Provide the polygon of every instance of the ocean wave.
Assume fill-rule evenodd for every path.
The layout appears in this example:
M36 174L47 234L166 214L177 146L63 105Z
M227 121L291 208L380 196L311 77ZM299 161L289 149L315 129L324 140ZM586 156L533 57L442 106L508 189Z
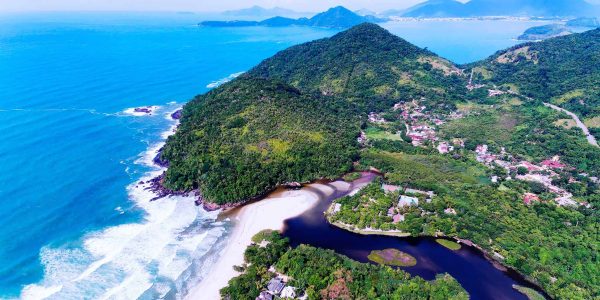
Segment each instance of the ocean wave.
M144 218L140 222L124 224L107 228L98 232L91 233L83 237L79 246L44 247L40 253L41 261L44 268L44 276L41 282L24 287L21 293L21 299L114 299L161 298L173 299L183 297L190 286L209 274L204 273L224 245L230 222L216 222L218 212L208 212L194 205L194 196L168 196L150 202L156 195L148 189L150 180L161 174L166 169L154 166L152 160L164 142L154 145L145 151L135 163L154 167L142 177L127 187L129 198L136 206L144 211ZM172 126L162 137L173 133ZM120 206L117 210L122 213Z
M232 80L245 73L243 72L239 72L237 73L233 73L226 77L210 83L205 87L209 88L215 88Z

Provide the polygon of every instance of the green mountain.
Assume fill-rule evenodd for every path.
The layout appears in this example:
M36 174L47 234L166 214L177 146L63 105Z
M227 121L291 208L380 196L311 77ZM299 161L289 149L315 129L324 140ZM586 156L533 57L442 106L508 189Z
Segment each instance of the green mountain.
M499 52L487 59L471 66L475 68L476 73L481 75L482 82L491 82L495 84L512 88L523 94L540 101L550 102L577 113L585 118L589 118L600 115L600 88L598 84L600 80L600 28L582 33L550 39L537 43L526 43Z
M270 27L298 25L299 26L309 26L331 28L347 28L366 22L383 22L387 20L371 16L361 16L341 6L337 6L316 15L310 18L303 18L295 19L278 16L261 21L241 21L237 20L231 21L206 21L199 23L200 26L219 27L236 27L259 26L272 26Z
M166 174L166 183L170 188L185 190L200 187L204 197L208 201L220 204L235 202L260 195L285 182L304 182L323 177L335 177L349 170L356 155L356 137L359 125L356 117L336 99L305 95L291 86L274 81L245 77L231 82L196 98L184 106L182 122L175 135L169 138L162 155L172 163Z
M341 96L358 106L361 112L379 111L389 108L400 100L425 97L440 104L447 104L463 98L466 91L461 78L457 76L460 72L454 64L426 50L413 45L376 25L365 23L329 38L298 45L285 50L266 60L248 72L248 76L281 80L306 92L325 95Z
M222 204L245 200L263 193L285 182L302 182L324 177L335 177L349 170L356 155L359 126L369 112L387 109L402 100L425 97L445 110L464 93L464 81L456 75L457 69L453 64L390 33L376 25L365 23L327 39L323 39L290 48L265 61L239 78L191 101L184 107L182 123L176 134L168 139L162 155L172 163L166 175L166 186L177 189L201 188L206 201Z
M600 174L600 150L588 143L578 129L563 125L566 117L540 104L550 101L595 122L599 114L600 50L600 29L539 42L522 44L499 52L485 60L458 68L451 62L411 44L376 25L364 23L333 36L289 48L268 59L238 78L194 99L184 106L180 127L164 146L161 157L171 162L163 183L168 188L179 190L201 189L205 202L224 204L248 200L285 183L337 177L353 169L362 170L374 167L385 173L381 180L393 185L436 191L430 203L421 194L418 206L401 209L405 221L396 222L386 213L399 195L384 193L379 182L355 197L342 199L345 206L339 216L347 224L386 230L395 229L415 236L443 234L474 242L490 255L532 279L556 299L595 299L599 297L598 228L599 186L593 177ZM519 163L523 161L560 166L537 176L555 173L546 183L517 179L530 171ZM414 148L405 126L435 128L438 140L432 139ZM483 163L489 156L474 153L480 144L489 145L492 161L505 160L507 168ZM441 155L435 147L441 141L455 143L457 150ZM555 204L565 196L577 206ZM537 200L525 199L526 193L534 193ZM561 163L548 160L557 154ZM369 279L357 279L357 283L363 283Z

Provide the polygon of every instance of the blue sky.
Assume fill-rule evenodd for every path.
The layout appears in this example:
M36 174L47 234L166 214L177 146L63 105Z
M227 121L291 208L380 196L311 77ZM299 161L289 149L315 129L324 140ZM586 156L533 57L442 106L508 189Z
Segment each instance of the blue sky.
M0 11L82 11L94 11L98 10L105 11L191 11L199 12L206 11L220 11L230 9L236 9L249 7L253 5L259 5L265 7L282 7L289 8L299 11L320 11L338 5L343 5L351 9L360 9L365 8L376 11L380 11L388 9L402 9L416 4L425 0L249 0L135 0L0 0ZM592 3L600 4L600 0L586 0ZM469 0L459 0L465 2Z
M377 11L388 9L399 9L409 7L424 0L308 0L216 0L102 0L0 0L0 10L7 11L30 11L35 10L39 11L58 10L108 10L131 11L199 11L217 11L250 7L256 5L267 7L279 6L300 11L318 11L339 5L343 5L352 9L358 9L365 8Z

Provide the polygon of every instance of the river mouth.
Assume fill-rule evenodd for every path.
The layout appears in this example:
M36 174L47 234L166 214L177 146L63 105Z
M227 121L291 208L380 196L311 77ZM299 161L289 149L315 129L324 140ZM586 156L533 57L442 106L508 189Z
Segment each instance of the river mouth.
M339 181L327 183L322 182L308 185L304 188L312 191L320 196L318 204L298 217L286 220L282 235L290 239L290 244L295 247L301 244L305 244L321 248L329 249L363 263L372 263L367 257L373 250L396 249L409 254L417 259L417 265L409 267L400 268L414 276L419 276L427 280L434 280L437 274L447 273L454 277L470 295L471 299L528 299L525 295L514 289L513 285L525 286L534 289L549 299L548 295L538 287L525 279L522 275L513 270L496 267L479 249L463 244L460 250L451 250L437 243L435 237L399 237L379 235L362 235L339 228L330 224L325 217L324 213L334 200L347 195L372 181L378 175L370 173L363 173L363 177L350 184ZM322 184L334 191L329 195L322 192Z

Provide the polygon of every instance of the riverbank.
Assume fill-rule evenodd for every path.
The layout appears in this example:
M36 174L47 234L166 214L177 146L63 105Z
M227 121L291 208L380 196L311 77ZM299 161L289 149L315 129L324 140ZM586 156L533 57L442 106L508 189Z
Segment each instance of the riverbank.
M333 191L322 184L311 184L306 188L295 190L284 190L275 192L262 200L245 205L227 215L236 224L226 246L215 263L208 272L210 275L190 290L185 299L220 299L219 290L227 285L228 281L239 274L233 267L244 263L244 252L251 243L251 238L259 232L266 229L277 230L282 230L286 219L298 216L316 205L320 198L320 193L329 194Z

